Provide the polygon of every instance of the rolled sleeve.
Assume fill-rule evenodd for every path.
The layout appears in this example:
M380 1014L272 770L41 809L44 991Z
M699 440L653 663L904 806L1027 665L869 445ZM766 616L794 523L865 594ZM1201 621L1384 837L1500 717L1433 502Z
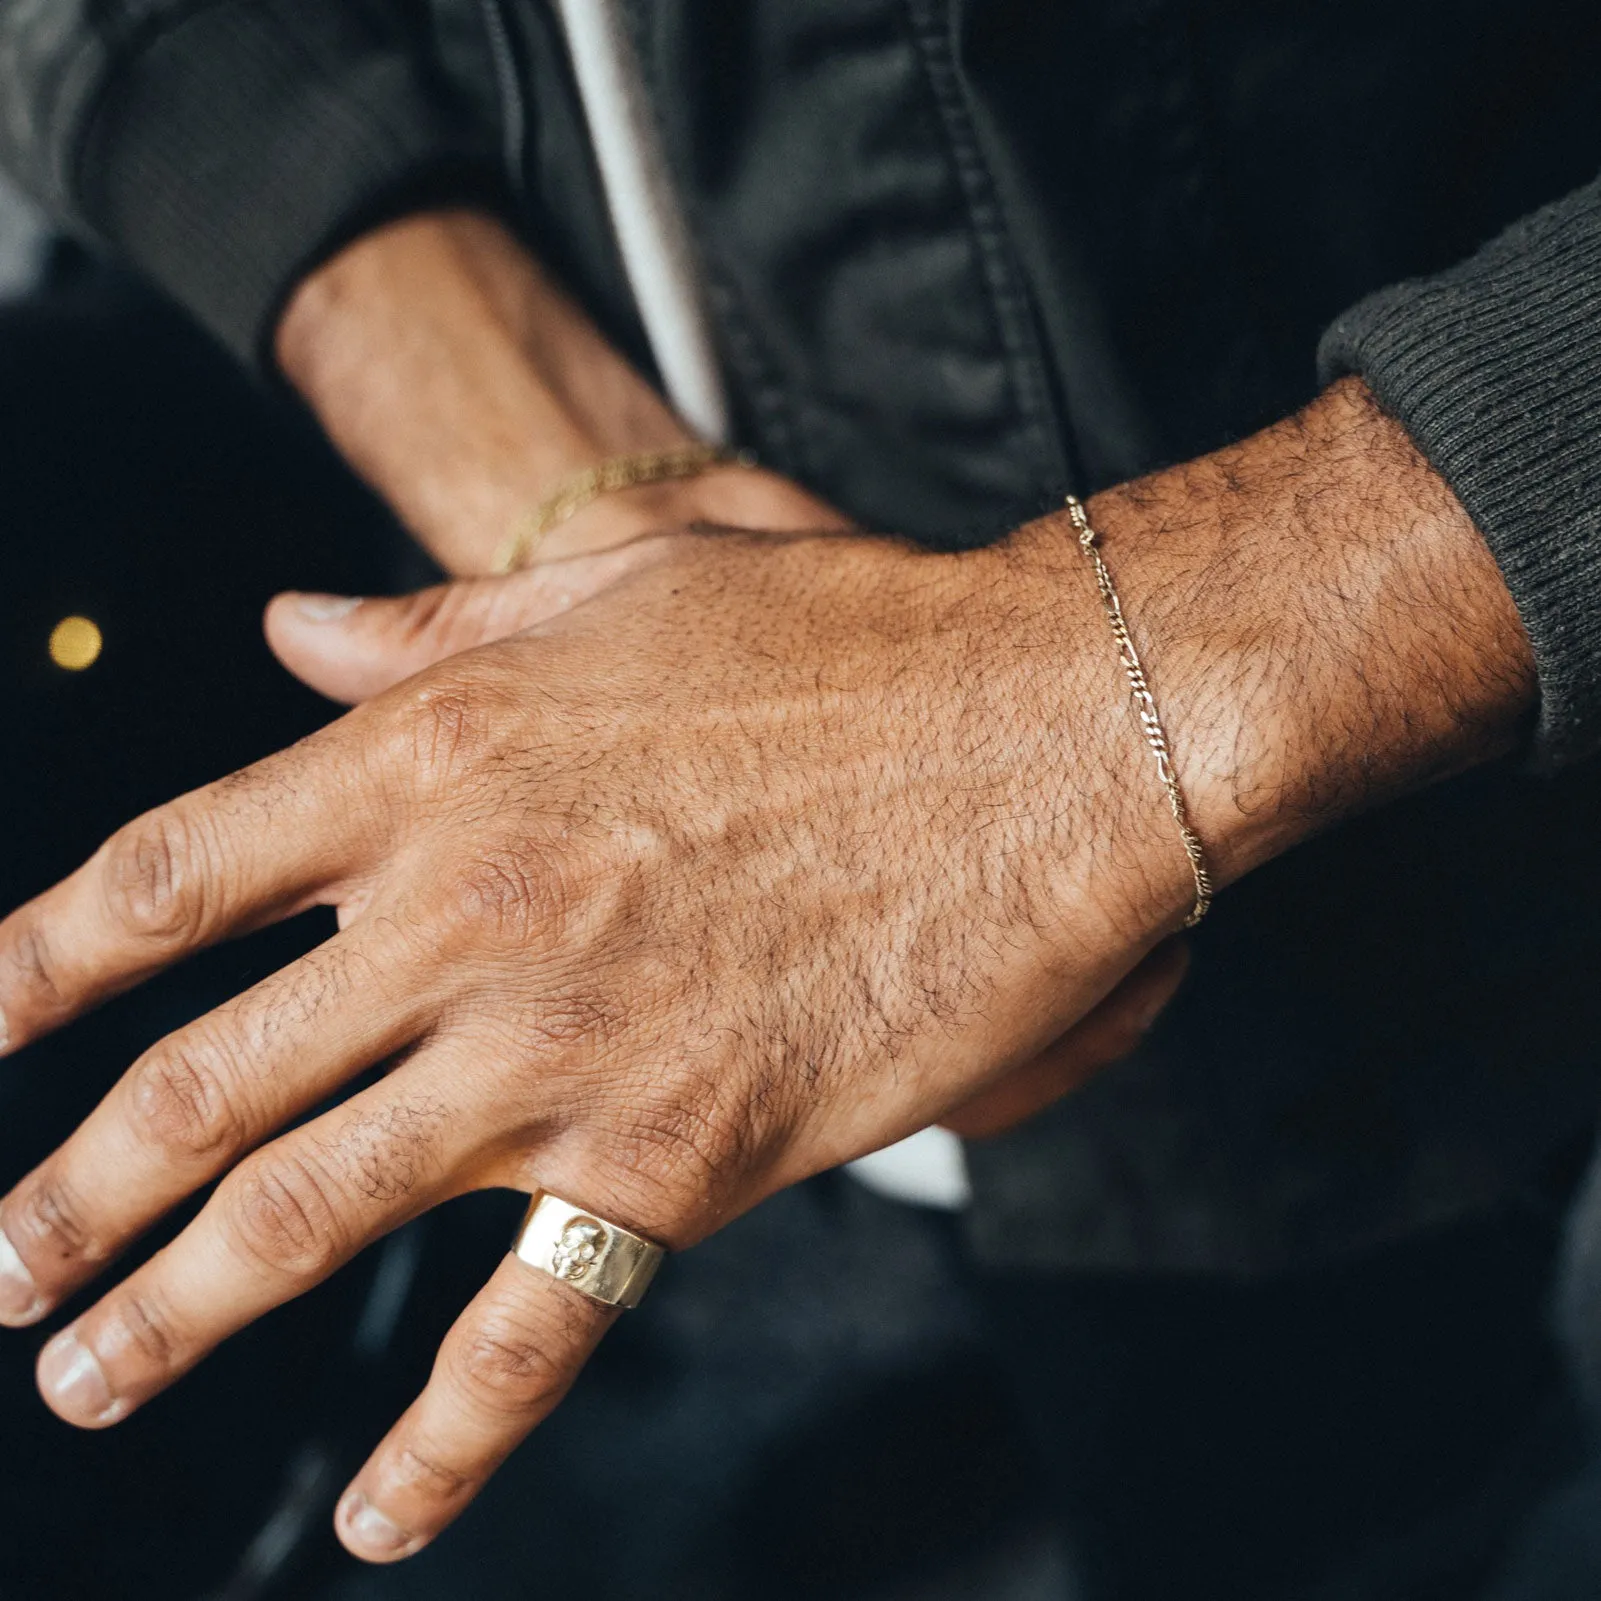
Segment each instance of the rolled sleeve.
M58 217L94 232L160 284L247 362L264 358L282 301L309 268L363 228L400 211L441 200L495 202L499 192L492 136L459 108L430 60L426 21L419 7L332 0L219 0L198 6L146 6L115 21L76 0L12 0L0 6L0 92L12 95L0 154Z

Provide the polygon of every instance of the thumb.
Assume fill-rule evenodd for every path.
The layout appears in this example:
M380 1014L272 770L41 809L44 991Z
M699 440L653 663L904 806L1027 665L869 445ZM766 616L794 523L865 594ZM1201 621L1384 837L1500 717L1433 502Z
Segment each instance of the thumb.
M336 701L352 704L372 697L446 657L526 629L569 610L636 570L648 553L640 544L554 562L501 577L461 579L391 599L293 593L278 594L267 606L264 623L267 642L282 664L306 685Z

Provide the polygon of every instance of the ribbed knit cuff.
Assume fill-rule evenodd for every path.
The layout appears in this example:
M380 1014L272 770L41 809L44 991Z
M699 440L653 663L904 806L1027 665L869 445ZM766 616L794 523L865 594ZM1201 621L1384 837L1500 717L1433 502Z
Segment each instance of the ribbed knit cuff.
M246 362L266 362L280 306L304 273L361 230L400 212L444 200L485 201L499 193L496 164L481 135L456 117L440 85L430 82L422 42L407 32L408 7L333 4L330 0L215 0L134 40L120 57L83 136L76 163L78 208L89 224L189 309Z
M1533 646L1541 694L1537 757L1547 766L1572 761L1601 748L1601 187L1599 182L1525 218L1465 262L1441 274L1380 290L1340 317L1324 335L1318 359L1324 382L1349 372L1362 376L1383 408L1400 421L1473 518L1499 564Z

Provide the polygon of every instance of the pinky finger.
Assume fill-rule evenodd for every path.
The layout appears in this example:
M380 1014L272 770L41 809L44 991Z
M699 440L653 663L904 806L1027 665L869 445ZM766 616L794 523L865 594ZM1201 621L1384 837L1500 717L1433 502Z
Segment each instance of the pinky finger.
M371 1562L397 1561L425 1547L462 1512L509 1454L559 1403L615 1317L615 1311L508 1255L447 1336L425 1389L382 1442L341 1499L334 1522L340 1539L353 1555Z

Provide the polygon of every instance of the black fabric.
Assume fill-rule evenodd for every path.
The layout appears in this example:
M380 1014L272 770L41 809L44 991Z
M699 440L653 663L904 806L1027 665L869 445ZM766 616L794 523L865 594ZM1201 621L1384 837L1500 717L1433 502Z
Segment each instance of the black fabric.
M1587 1453L1585 1430L1542 1318L1558 1231L1551 1220L1527 1215L1484 1219L1349 1264L1245 1286L1191 1278L1002 1274L981 1279L982 1295L1063 1506L1062 1524L1075 1532L1075 1599L1112 1601L1487 1601L1504 1596L1492 1576L1511 1562L1544 1584L1567 1571L1585 1583L1572 1597L1597 1594L1596 1542L1543 1536L1534 1551L1520 1552L1524 1522ZM1521 1601L1566 1601L1559 1591L1530 1587Z
M977 135L943 7L819 0L805 6L631 6L671 159L690 207L743 426L766 460L828 494L866 524L947 546L992 540L1069 476L1067 438L1051 387L1050 364Z
M217 0L198 6L108 8L84 26L75 51L44 58L78 89L77 113L45 141L37 124L18 139L17 125L30 109L39 121L54 104L19 60L30 8L10 6L0 38L0 69L11 59L11 151L23 177L55 175L41 192L64 187L69 217L106 239L190 310L247 364L262 358L282 301L310 265L367 226L441 198L497 205L502 174L486 133L434 64L423 6L316 0Z

